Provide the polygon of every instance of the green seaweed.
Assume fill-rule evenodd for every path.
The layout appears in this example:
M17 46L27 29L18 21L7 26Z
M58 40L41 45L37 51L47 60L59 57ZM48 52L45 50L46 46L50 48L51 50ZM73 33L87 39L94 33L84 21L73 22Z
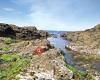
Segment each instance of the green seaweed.
M15 78L15 75L19 72L24 69L24 67L28 65L30 61L30 59L28 58L24 58L16 54L3 54L0 58L6 61L8 61L9 66L7 67L0 68L0 80L12 80L10 79ZM15 62L11 61L14 57L15 58L17 59Z
M87 75L85 71L81 71L79 70L74 66L70 64L65 65L68 67L66 68L68 68L79 77L81 78L86 76Z

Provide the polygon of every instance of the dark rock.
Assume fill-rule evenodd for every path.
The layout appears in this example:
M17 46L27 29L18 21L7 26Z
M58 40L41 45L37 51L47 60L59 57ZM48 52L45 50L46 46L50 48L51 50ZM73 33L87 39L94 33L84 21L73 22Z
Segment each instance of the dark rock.
M6 63L6 61L2 59L0 59L0 64L2 64Z
M12 60L14 63L17 59L18 58L13 58Z
M23 27L19 27L15 25L9 24L0 23L0 37L10 37L18 39L30 40L33 39L38 39L42 37L47 37L48 35L48 33L44 31L38 31L36 27L34 26Z
M49 36L48 32L47 32L40 30L39 32L41 36L41 37L45 37Z
M35 72L30 72L30 75L33 76L34 76Z

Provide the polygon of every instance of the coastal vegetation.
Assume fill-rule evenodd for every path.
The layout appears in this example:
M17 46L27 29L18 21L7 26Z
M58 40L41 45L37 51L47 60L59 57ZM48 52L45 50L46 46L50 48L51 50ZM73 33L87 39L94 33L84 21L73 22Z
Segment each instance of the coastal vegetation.
M71 80L79 80L84 79L82 80L86 79L91 80L95 80L94 76L93 75L93 71L90 67L89 70L85 71L79 70L73 65L69 64L66 65L68 69L69 68L72 72L73 70L74 76L73 74L73 79Z
M15 40L9 37L5 37L4 40L5 45L6 44L10 44L15 42Z
M78 75L78 78L86 77L86 75L87 75L85 71L81 71L79 70L74 66L70 64L65 65L72 71L73 71L74 75L75 73L77 77Z
M30 62L30 59L28 58L24 58L21 56L17 55L17 53L13 53L15 54L4 54L0 56L0 60L1 58L4 62L5 60L4 65L0 66L0 80L12 80L10 79L15 78L15 76L18 72L22 71L25 67L26 65L27 67Z

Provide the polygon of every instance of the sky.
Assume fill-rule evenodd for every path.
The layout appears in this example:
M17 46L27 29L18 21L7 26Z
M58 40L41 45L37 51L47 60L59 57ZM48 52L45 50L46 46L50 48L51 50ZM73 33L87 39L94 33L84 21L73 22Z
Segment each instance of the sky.
M44 30L54 30L71 31L75 31L84 30L90 28L91 28L97 24L99 24L100 22L100 0L0 0L0 23L4 23L13 24L20 26L35 26L39 29Z

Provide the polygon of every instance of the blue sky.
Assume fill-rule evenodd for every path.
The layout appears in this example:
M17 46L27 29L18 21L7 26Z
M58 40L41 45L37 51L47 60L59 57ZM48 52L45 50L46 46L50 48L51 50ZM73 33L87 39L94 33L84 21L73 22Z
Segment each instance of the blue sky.
M51 30L58 30L75 31L82 30L93 27L95 25L100 23L100 0L0 0L0 23L4 23L15 24L19 26L24 26L30 25L37 26L38 29Z

